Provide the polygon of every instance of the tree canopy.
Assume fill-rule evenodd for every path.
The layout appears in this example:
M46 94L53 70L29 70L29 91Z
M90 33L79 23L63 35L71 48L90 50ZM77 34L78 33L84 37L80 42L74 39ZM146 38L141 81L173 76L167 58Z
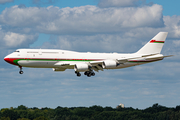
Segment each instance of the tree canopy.
M152 106L142 110L138 109L135 109L131 107L125 108L118 107L118 108L107 107L103 107L95 105L90 107L70 107L70 108L58 106L58 107L54 109L45 107L40 109L36 107L30 108L27 107L23 105L21 105L16 108L10 107L12 108L4 108L0 110L0 120L86 120L99 120L97 119L106 120L108 119L113 120L166 120L179 120L180 116L180 106L176 106L175 108L170 108L163 106L160 105L156 103L152 105Z

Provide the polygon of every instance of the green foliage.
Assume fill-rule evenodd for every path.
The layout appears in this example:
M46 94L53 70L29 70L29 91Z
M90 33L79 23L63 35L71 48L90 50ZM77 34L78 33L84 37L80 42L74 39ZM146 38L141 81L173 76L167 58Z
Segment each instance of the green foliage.
M99 106L95 106L97 105L90 107L89 109L99 112L102 112L103 111L103 107Z
M27 110L17 110L17 114L18 113L20 118L27 118L28 112Z
M1 119L0 120L10 120L10 118L8 117L1 117Z
M15 110L11 110L7 109L8 110L4 110L1 114L2 117L4 117L8 118L9 116L10 120L17 120L18 119L18 115L16 111Z
M19 105L21 106L18 106L17 110L27 110L27 107L23 105Z
M38 117L32 120L49 120L43 116L39 116L41 117Z
M121 108L103 107L95 105L90 107L73 107L71 108L57 106L59 107L55 108L56 109L46 108L39 109L36 107L32 108L28 108L25 106L21 105L16 108L10 107L12 108L4 108L0 110L0 120L100 120L150 120L179 120L180 116L180 106L176 106L176 108L168 108L164 106L158 105L157 103L143 110L136 109L129 107L131 108Z
M31 119L25 118L19 118L16 120L29 120Z
M5 111L6 110L10 110L7 108L2 108L1 111L1 113Z

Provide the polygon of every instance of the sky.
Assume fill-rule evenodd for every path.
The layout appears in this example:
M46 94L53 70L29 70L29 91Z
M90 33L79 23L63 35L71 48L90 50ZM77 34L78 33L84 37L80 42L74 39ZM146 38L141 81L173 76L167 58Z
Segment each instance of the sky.
M87 107L95 105L106 106L110 106L114 108L121 103L125 104L125 107L130 107L144 109L151 106L156 103L169 107L175 107L180 104L180 80L179 76L180 72L180 9L179 7L180 1L158 0L99 0L11 0L0 0L0 101L0 108L5 108L16 107L20 105L24 105L28 107L44 107L55 108L59 106L66 107L76 107L83 106ZM168 32L168 36L162 51L163 55L176 55L160 61L139 66L122 69L101 71L94 76L89 78L83 75L79 78L74 74L74 70L67 70L64 72L55 72L51 69L31 68L23 68L24 74L20 76L18 67L9 64L4 61L4 57L19 48L56 49L62 49L83 52L105 52L110 53L114 52L121 53L132 53L137 51L160 31Z

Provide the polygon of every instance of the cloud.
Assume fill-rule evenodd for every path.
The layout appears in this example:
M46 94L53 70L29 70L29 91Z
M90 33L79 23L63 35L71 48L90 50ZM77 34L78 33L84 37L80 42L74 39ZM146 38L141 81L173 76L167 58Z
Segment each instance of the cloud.
M103 8L106 7L129 7L138 6L140 4L145 3L146 0L100 0L100 3L99 1L98 6Z
M180 38L180 23L179 25L180 21L180 16L179 16L173 15L175 16L164 16L164 19L166 27L168 30L170 34L169 37L174 38Z
M37 5L46 4L53 4L59 0L32 0L32 3Z
M39 33L44 33L49 34L52 36L57 36L49 42L44 43L44 45L40 48L58 48L79 51L104 52L135 52L139 49L148 41L155 35L160 31L165 31L169 32L168 38L174 39L180 37L179 30L179 24L180 16L162 16L162 6L155 4L151 6L134 7L114 8L101 8L94 6L85 6L70 8L69 7L63 8L55 7L51 6L47 7L27 7L23 5L21 6L14 6L10 8L6 8L0 15L0 20L1 28L0 35L2 39L0 41L2 43L7 47L13 48L22 46L27 47L35 41L37 40ZM130 45L132 46L127 49L126 47ZM173 44L168 48L172 48Z
M18 8L26 8L26 5L24 4L20 4L19 3Z
M4 37L3 40L4 40L6 44L4 44L8 47L16 47L14 48L18 47L22 46L20 47L24 46L25 47L26 46L27 48L27 45L31 44L37 39L38 35L39 34L32 35L28 35L15 33L11 32L7 32Z
M33 42L37 40L38 36L38 34L25 34L10 32L5 32L2 30L0 30L0 39L1 37L0 42L0 49L12 48L23 47L29 47L29 45L33 43Z
M134 46L137 44L141 45L140 41L136 41L136 39L142 39L146 38L148 42L147 36L151 37L160 31L155 29L160 29L164 28L164 23L162 13L162 6L155 4L151 6L145 6L137 8L133 7L129 8L101 8L94 6L85 6L70 8L69 7L63 8L56 7L50 6L46 8L44 7L27 7L23 5L19 6L14 6L10 8L6 8L0 15L0 24L2 24L1 28L6 37L2 37L3 41L7 43L8 39L7 38L17 35L21 38L17 43L19 46L23 43L27 43L26 47L37 39L37 34L41 33L52 34L56 34L56 40L50 42L43 45L44 48L59 48L72 50L89 51L93 51L91 50L102 52L133 52L139 49L142 46ZM127 51L125 46L130 43L135 45ZM22 39L25 34L26 39L30 37L32 39L26 40ZM31 41L29 42L22 42L24 41ZM27 36L28 34L31 36Z
M176 47L179 47L180 45L180 40L174 40L173 43Z
M20 32L23 32L25 29L25 32L37 32L49 34L85 34L89 34L108 33L119 32L129 29L143 27L153 27L151 28L163 27L164 25L162 14L162 6L156 4L151 6L146 6L139 8L101 8L94 6L90 6L90 5L78 7L71 8L67 7L65 8L61 8L50 6L46 8L38 7L19 8L18 6L14 6L10 8L5 9L0 16L0 23L4 25L4 29L8 27L13 27L12 29L16 31L21 28Z
M82 36L72 35L63 35L55 37L52 39L50 39L50 42L47 42L43 44L42 48L52 48L61 49L72 50L84 52L86 51L93 52L110 52L127 51L124 46L129 43L130 39L127 38L125 42L124 40L125 36L121 35L123 34L117 35L118 34L111 35L100 34L96 35L87 35ZM133 49L128 49L129 51ZM115 47L112 47L113 46Z
M0 4L4 4L9 2L13 2L15 0L0 0Z

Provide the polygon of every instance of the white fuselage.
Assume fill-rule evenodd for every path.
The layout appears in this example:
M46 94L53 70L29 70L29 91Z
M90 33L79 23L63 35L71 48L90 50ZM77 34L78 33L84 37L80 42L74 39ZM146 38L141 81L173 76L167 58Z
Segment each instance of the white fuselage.
M72 63L85 63L95 61L113 60L120 59L126 59L135 58L139 58L143 55L135 54L127 54L109 53L98 53L82 52L78 52L62 50L41 49L19 49L7 56L5 58L14 59L15 64L24 67L43 68L53 68L64 67L56 65L56 63L67 63L65 62ZM134 62L131 61L120 65L110 69L115 69L128 67L137 65L144 64L144 62ZM68 70L69 69L73 69L75 67L71 66L66 66ZM145 62L146 64L147 62L147 61Z

